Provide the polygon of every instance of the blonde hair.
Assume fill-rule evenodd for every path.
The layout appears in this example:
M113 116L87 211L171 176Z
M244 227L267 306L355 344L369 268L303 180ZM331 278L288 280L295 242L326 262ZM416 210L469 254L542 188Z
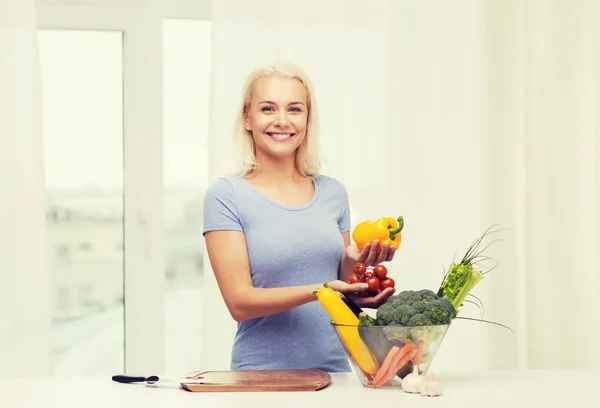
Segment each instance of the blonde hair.
M264 77L275 76L290 79L295 79L301 82L307 94L308 114L306 135L301 145L296 149L295 158L295 167L300 174L308 178L314 178L318 176L321 164L319 154L318 118L313 87L307 74L297 65L287 61L281 61L258 68L250 73L244 85L241 105L238 112L235 129L236 146L240 149L239 153L242 165L239 174L246 176L251 176L257 174L258 166L254 141L251 132L246 130L244 124L244 117L252 99L254 88L258 80Z

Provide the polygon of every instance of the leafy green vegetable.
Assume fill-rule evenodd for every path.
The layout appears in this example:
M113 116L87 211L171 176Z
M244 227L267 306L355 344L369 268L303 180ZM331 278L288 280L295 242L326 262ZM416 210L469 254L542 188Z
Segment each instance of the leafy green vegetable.
M449 300L453 305L457 314L470 292L483 278L484 272L478 270L478 264L482 259L489 259L481 255L491 243L480 250L479 246L483 240L490 232L491 227L487 229L483 235L474 241L459 263L453 262L447 272L441 285L438 290L437 295Z
M457 264L453 262L445 279L438 290L438 296L448 299L454 307L457 314L465 299L469 293L483 278L480 272L474 268L470 262Z

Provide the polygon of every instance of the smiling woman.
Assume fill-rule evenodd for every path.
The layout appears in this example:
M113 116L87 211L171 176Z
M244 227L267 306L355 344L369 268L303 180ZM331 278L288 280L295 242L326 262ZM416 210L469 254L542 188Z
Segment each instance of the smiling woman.
M358 305L377 308L395 291L391 288L374 297L359 297L354 294L368 289L364 283L347 284L353 264L369 258L375 264L392 260L395 249L386 244L377 256L377 244L359 251L355 244L350 243L349 231L351 226L348 196L344 185L334 178L319 173L316 103L312 86L306 74L297 66L285 62L251 72L246 84L238 121L238 139L246 157L240 174L217 179L207 191L204 204L204 231L209 258L218 285L230 314L238 323L231 364L231 369L289 369L318 368L329 372L350 371L349 362L326 313L312 293L326 281L336 290L354 298Z

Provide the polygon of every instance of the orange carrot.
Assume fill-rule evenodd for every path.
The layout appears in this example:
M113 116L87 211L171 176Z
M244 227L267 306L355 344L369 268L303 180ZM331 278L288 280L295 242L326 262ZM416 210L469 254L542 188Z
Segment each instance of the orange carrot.
M386 383L395 376L398 371L405 365L407 364L410 359L414 357L417 352L417 349L413 347L411 342L411 346L406 353L400 356L399 353L391 364L389 369L383 377L376 382L372 383L377 387Z
M408 357L407 361L412 357L413 353L410 353L413 351L414 347L412 343L406 343L402 348L398 349L398 347L394 346L397 350L391 357L390 361L388 361L388 357L390 357L391 352L389 353L381 367L376 374L374 379L372 382L373 385L377 386L386 382L395 375L402 366L396 369L394 369L397 365L399 361L403 361L407 355ZM389 375L391 371L392 375Z
M418 342L417 351L417 352L414 359L413 365L416 367L418 367L420 363L424 347L424 341L422 340Z
M391 363L396 355L401 352L401 348L397 346L393 346L388 353L381 366L377 372L376 373L372 382L373 383L377 382L379 378L383 377L385 373L390 366Z

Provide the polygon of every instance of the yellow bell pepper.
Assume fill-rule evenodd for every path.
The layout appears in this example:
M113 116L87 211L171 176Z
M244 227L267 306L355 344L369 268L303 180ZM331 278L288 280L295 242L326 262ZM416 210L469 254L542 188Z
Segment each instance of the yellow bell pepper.
M399 216L396 220L391 217L386 217L375 220L363 221L356 226L352 234L353 239L361 252L367 243L371 243L375 240L379 240L378 253L380 252L382 246L386 241L390 246L394 245L397 250L399 248L402 238L401 232L404 226L403 216Z
M346 326L336 326L339 335L346 349L358 366L367 374L374 376L379 368L379 364L376 358L360 337L358 330L359 319L356 316L340 297L341 296L325 283L323 288L316 289L315 293L321 305L327 312L332 319L333 323Z

